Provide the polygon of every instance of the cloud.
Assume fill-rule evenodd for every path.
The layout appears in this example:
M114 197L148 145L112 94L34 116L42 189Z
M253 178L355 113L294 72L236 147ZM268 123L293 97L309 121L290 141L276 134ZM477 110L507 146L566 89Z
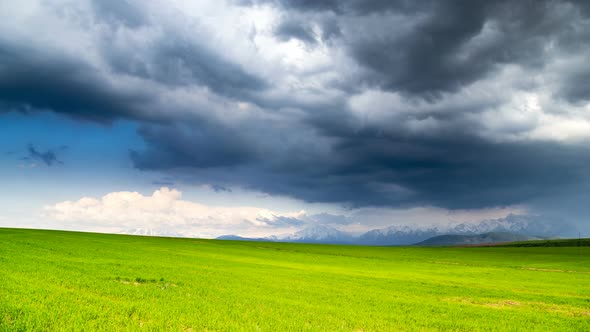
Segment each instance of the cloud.
M554 50L549 45L565 50L577 46L573 41L588 39L579 32L587 23L583 3L575 1L539 1L532 5L528 2L496 0L483 3L469 3L454 1L423 1L419 3L404 1L331 1L318 4L306 1L259 1L272 4L288 12L296 11L302 13L304 22L322 27L324 21L332 20L336 17L342 33L338 36L339 43L356 62L367 70L361 80L386 90L397 91L430 98L437 97L443 92L456 91L494 72L500 65L515 64L539 70ZM291 19L285 19L286 25Z
M24 11L43 31L24 30L20 21L5 19L1 31L15 31L14 35L6 33L0 34L0 100L12 109L23 110L48 110L66 114L75 118L103 122L109 122L120 118L153 121L165 121L171 117L162 113L183 87L206 90L227 98L248 98L249 93L266 88L265 80L244 70L242 66L213 49L215 44L206 38L208 31L179 25L171 21L176 12L161 15L162 20L157 23L150 22L147 18L150 8L131 1L114 2L91 1L90 6L86 3L57 5L39 4L36 11L26 7ZM48 30L53 35L65 36L48 42ZM65 18L60 16L59 10L72 12L72 16ZM14 15L24 14L14 7ZM31 40L26 45L22 40Z
M573 103L587 104L590 100L590 70L581 67L572 68L574 72L568 75L566 79L560 88L559 93L560 96Z
M226 59L206 45L192 40L189 36L179 35L180 31L168 31L155 33L144 40L135 40L129 41L122 37L117 41L113 47L105 45L101 51L113 69L119 74L155 81L171 87L188 86L197 85L206 87L216 93L231 98L248 98L249 94L266 88L266 82L261 78L247 72L240 65ZM135 49L131 49L126 45L121 44L127 42L134 42ZM133 55L140 50L143 56Z
M105 21L112 25L117 25L121 24L131 28L138 28L147 24L149 19L141 6L137 6L133 1L125 0L121 1L113 0L91 0L91 5L94 10L95 18L100 21Z
M32 48L4 42L0 38L0 100L17 110L28 110L33 109L50 110L69 115L75 118L101 122L106 123L118 118L132 118L149 116L141 113L139 105L153 99L144 91L139 91L125 86L122 82L116 83L110 80L100 69L71 56L47 50L40 57L38 51Z
M52 166L55 164L63 164L63 162L59 160L57 156L57 152L51 149L44 152L40 151L31 144L27 147L28 155L27 159L40 161L44 163L44 164L48 166ZM65 146L60 148L61 151L67 148Z
M163 169L189 167L207 168L212 167L229 166L244 163L257 157L252 145L247 144L247 140L241 139L240 134L222 126L217 126L210 124L203 126L198 125L188 126L179 124L175 126L167 125L163 126L149 125L140 128L139 133L148 144L148 150L139 152L134 150L130 152L131 158L137 168L142 169Z
M249 236L267 235L276 232L292 230L291 226L302 224L295 221L300 212L282 214L271 210L247 206L209 206L195 202L183 200L181 192L164 187L147 196L137 192L114 192L107 194L100 198L84 197L74 201L66 201L44 207L44 215L48 218L77 229L96 230L114 232L122 232L139 229L152 230L159 232L163 230L171 231L178 235L200 237L215 237L226 234L233 234L237 233Z
M210 186L213 191L218 192L232 192L231 188L226 187L218 184L215 184Z
M281 22L276 28L274 32L279 39L283 41L288 41L293 38L293 39L297 39L310 44L316 44L316 38L313 31L311 27L300 21L292 19L288 19Z
M373 206L396 208L434 206L446 209L476 209L527 204L539 210L550 200L556 206L580 197L590 182L588 143L590 139L586 66L589 47L589 7L580 1L491 1L481 4L447 1L242 1L240 7L233 2L188 2L171 5L162 2L108 1L54 3L29 0L0 12L0 101L3 110L52 111L74 118L106 124L123 119L134 122L145 145L128 153L137 170L158 172L170 183L190 182L242 188L313 202L331 202L354 208Z
M484 231L501 227L518 227L519 230L551 232L555 235L560 222L551 221L532 215L525 207L515 206L500 208L461 210L454 211L433 207L427 207L404 209L380 208L363 208L337 212L310 214L303 210L291 212L278 211L250 206L215 206L184 200L180 191L163 187L149 195L127 191L109 193L99 198L85 197L72 201L65 201L45 206L43 212L44 216L66 228L71 229L118 233L122 232L142 234L167 235L211 238L223 235L232 234L249 237L259 237L292 233L308 228L331 227L353 234L360 234L374 229L417 230L436 229L440 232L459 229L463 232L475 232L480 229Z

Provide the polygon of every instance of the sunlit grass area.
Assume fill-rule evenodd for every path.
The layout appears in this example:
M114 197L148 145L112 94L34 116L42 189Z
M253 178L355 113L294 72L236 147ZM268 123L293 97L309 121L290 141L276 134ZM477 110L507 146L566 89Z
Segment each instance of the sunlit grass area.
M371 247L248 242L145 237L37 230L0 229L0 331L33 331L55 330L222 331L426 331L431 330L484 331L590 331L590 247L514 248L500 247L466 248Z

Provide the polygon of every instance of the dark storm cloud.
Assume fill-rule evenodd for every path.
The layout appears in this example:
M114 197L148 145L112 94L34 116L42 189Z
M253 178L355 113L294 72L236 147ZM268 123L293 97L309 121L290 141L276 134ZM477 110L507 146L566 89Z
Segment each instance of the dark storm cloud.
M532 199L554 196L558 192L579 191L579 186L590 179L590 173L585 166L590 162L590 150L582 146L566 146L559 144L522 143L518 144L497 144L484 142L475 138L466 138L459 140L455 138L439 138L435 141L369 138L350 139L346 144L336 148L333 158L341 161L325 165L321 172L308 170L291 179L296 174L290 173L285 179L258 184L263 190L282 194L295 193L300 197L314 201L348 202L353 206L376 205L405 206L420 205L432 205L449 208L477 208L525 203ZM289 187L284 189L285 183L289 183Z
M102 40L101 51L113 70L118 73L156 81L163 84L173 86L185 86L198 85L206 87L221 95L233 98L239 97L245 99L250 92L266 89L267 84L263 79L249 73L239 65L225 59L223 55L208 48L190 30L187 32L167 27L159 27L161 34L149 43L138 45L136 49L126 44L121 45L113 44L113 39L122 24L132 28L150 27L151 23L140 2L120 1L109 0L107 1L92 1L97 20L107 22L111 27L112 31Z
M342 1L336 0L316 1L310 0L254 0L250 1L244 1L243 4L262 3L270 3L288 9L292 9L309 12L328 11L340 14L368 14L376 12L403 11L413 11L421 7L426 3L432 3L432 1L420 1L422 2L403 0L344 0Z
M27 110L34 109L49 110L66 114L75 118L107 123L119 118L127 118L152 121L165 121L166 116L160 109L153 110L158 103L158 93L154 91L155 87L147 81L142 86L117 84L120 79L109 77L110 73L83 60L64 53L36 48L8 42L0 38L0 101L6 109ZM265 89L264 81L243 71L240 67L224 60L218 55L196 45L179 41L163 40L152 50L147 50L145 58L136 58L134 54L109 54L108 58L114 71L125 75L123 79L134 77L151 80L157 84L172 86L182 85L203 86L229 98L246 98L250 91Z
M334 19L332 14L318 15L317 10L341 15L340 24L345 32L340 35L341 44L356 61L367 70L367 75L358 82L372 85L384 89L432 98L443 92L453 92L486 76L503 64L515 64L540 68L546 60L543 53L550 43L555 43L558 47L567 48L579 43L579 38L569 39L575 33L575 23L580 21L581 16L588 15L584 2L552 1L450 1L330 1L326 2L306 1L261 1L275 4L287 10L298 10L308 14L307 22L315 22L321 27L335 27L333 22L329 25L322 23ZM387 18L396 18L395 22Z
M590 71L586 68L576 68L577 72L569 75L563 83L559 92L560 96L573 103L584 103L590 101Z
M265 154L256 159L248 159L247 148L227 154L226 145L236 148L235 142L229 143L210 138L186 139L182 141L163 139L163 135L153 135L153 140L169 142L158 150L162 155L152 152L136 156L135 163L140 168L172 172L177 167L192 169L196 178L221 181L273 194L290 196L313 202L325 202L344 203L352 207L375 205L384 206L410 206L431 205L448 208L479 208L527 203L578 191L590 180L590 172L587 167L590 162L590 149L581 144L576 145L546 142L525 142L493 143L474 136L457 134L444 137L388 136L375 131L366 131L355 136L341 137L328 154L310 153L306 156L301 153Z
M157 85L172 89L179 86L200 86L231 99L236 98L247 99L251 93L265 89L267 85L263 79L248 73L242 67L227 60L221 55L200 44L185 33L166 28L161 35L147 45L141 44L139 49L123 43L122 47L113 42L122 25L137 29L150 24L148 15L138 2L110 1L91 1L94 16L97 22L106 22L108 27L101 27L102 34L96 46L109 67L103 67L88 59L33 43L26 44L0 35L0 101L5 109L14 109L24 111L34 109L49 110L69 115L76 118L107 123L119 118L128 118L153 121L168 117L160 109L153 110L158 101L159 93L154 90ZM147 80L139 85L137 80L128 84L121 83L136 79Z
M198 123L190 125L145 125L139 129L139 133L148 146L146 151L130 151L131 158L137 168L142 169L206 168L232 166L238 165L254 161L257 157L254 146L243 140L239 133L222 126L211 123Z
M242 90L260 90L265 88L266 84L262 79L249 74L237 65L230 62L226 61L219 55L202 48L181 41L177 41L163 46L155 60L155 66L164 72L166 76L162 78L167 82L172 82L179 79L184 79L191 83L198 82L211 89L215 92L225 96L236 97L240 95Z
M340 154L354 156L344 167L334 171L346 174L364 174L372 182L397 184L412 191L408 196L409 202L426 204L454 208L479 208L488 205L499 206L525 202L533 197L541 197L555 194L556 188L574 188L580 183L588 181L590 175L584 165L590 161L590 150L583 146L566 146L556 143L492 143L473 137L456 135L433 139L409 138L386 138L370 136L350 139L338 148Z
M310 26L306 25L305 23L298 20L292 19L286 19L281 22L275 29L275 34L280 40L287 41L291 39L297 39L310 44L316 44L316 38L313 31Z
M151 99L146 94L133 91L125 91L112 85L105 77L101 76L98 69L78 59L71 58L66 55L46 52L30 47L23 47L5 42L0 39L0 101L16 109L27 109L31 108L49 110L69 115L76 118L102 122L109 122L117 118L140 117L140 105Z
M105 45L103 50L112 67L116 72L151 80L170 86L204 86L216 93L231 98L248 98L251 93L267 88L267 84L263 79L248 73L238 65L224 59L222 55L216 53L185 38L179 37L174 31L170 31L156 41L155 45L151 45L147 48L141 50L142 54L137 56L136 51L126 48L122 50Z
M514 93L510 84L494 98L466 102L467 97L478 98L478 91L461 94L466 87L496 75L509 64L522 69L525 74L543 73L549 63L564 54L585 54L590 39L582 21L590 14L584 2L543 1L272 1L282 12L273 34L278 40L298 39L315 46L323 42L359 68L342 68L325 60L329 69L306 72L276 66L257 70L234 62L205 41L204 33L193 35L191 28L153 26L152 18L130 2L94 1L94 17L101 22L96 63L35 45L25 47L0 38L0 102L17 108L50 110L78 118L102 122L125 118L137 121L146 149L129 152L134 166L141 170L156 170L169 175L171 184L185 178L224 187L237 186L314 202L332 202L358 206L403 206L434 205L449 208L474 208L524 203L575 191L589 181L590 150L581 144L518 139L499 131L486 136L483 111L502 107ZM402 96L400 105L385 101L380 105L363 106L368 113L381 105L383 117L364 125L363 114L355 117L350 98L368 91L395 92ZM567 73L555 73L556 95L574 103L588 101L588 75L574 69ZM195 102L192 88L200 88L212 93ZM313 80L318 71L335 80ZM414 106L421 103L433 109L412 112ZM410 128L412 123L432 123L432 127ZM133 29L142 31L135 38L123 39ZM459 101L437 106L455 95ZM240 111L233 103L250 104ZM44 153L33 150L42 161ZM347 73L328 72L335 68Z
M433 15L409 31L406 35L398 36L394 33L389 36L380 36L376 38L354 40L350 47L349 51L359 63L372 71L369 78L385 89L415 93L435 93L441 91L455 90L461 86L478 78L487 71L494 62L492 58L476 56L471 59L459 59L457 52L461 45L480 32L485 21L485 16L481 6L470 1L471 5L441 6L433 11Z

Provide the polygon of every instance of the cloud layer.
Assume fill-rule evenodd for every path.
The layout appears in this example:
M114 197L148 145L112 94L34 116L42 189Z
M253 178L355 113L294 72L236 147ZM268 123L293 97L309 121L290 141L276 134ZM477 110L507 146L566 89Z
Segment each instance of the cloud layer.
M166 235L210 238L231 234L249 237L287 236L289 234L306 234L311 238L327 231L342 234L361 235L367 232L384 235L398 233L396 236L401 238L411 235L430 236L448 231L473 233L479 230L484 231L513 228L518 231L533 235L557 234L554 224L538 218L521 207L512 207L475 210L458 210L452 211L431 207L407 209L369 208L349 210L343 213L326 213L310 214L303 210L294 212L275 211L251 206L215 206L182 199L182 195L180 191L163 187L147 196L137 192L115 192L109 193L100 198L84 197L74 201L65 201L45 206L43 213L45 218L59 222L61 226L70 229L149 235ZM364 244L389 244L398 243L386 237L380 242ZM215 188L210 188L212 195Z
M584 1L489 1L485 2L429 1L218 1L214 3L115 1L24 1L16 5L0 5L0 102L2 111L51 111L70 117L106 124L123 119L137 123L146 148L130 151L130 158L135 168L160 172L173 179L188 179L221 187L239 187L316 202L331 202L354 207L374 206L395 207L435 206L447 209L471 209L527 204L534 208L559 210L561 201L584 201L590 179L588 141L590 137L590 100L588 58L590 51L590 8ZM567 208L568 218L588 212L579 204L575 213Z

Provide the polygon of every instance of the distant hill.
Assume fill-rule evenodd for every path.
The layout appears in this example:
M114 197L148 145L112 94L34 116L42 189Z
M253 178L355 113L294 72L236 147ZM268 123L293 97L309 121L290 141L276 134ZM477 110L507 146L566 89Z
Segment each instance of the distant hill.
M417 246L451 246L472 245L489 244L511 242L534 240L540 240L543 238L529 236L507 232L489 232L487 233L472 235L467 235L451 234L435 236L421 242L416 243Z
M579 238L574 239L563 239L539 240L516 242L504 243L497 246L510 247L571 247L586 246L590 246L590 238Z

